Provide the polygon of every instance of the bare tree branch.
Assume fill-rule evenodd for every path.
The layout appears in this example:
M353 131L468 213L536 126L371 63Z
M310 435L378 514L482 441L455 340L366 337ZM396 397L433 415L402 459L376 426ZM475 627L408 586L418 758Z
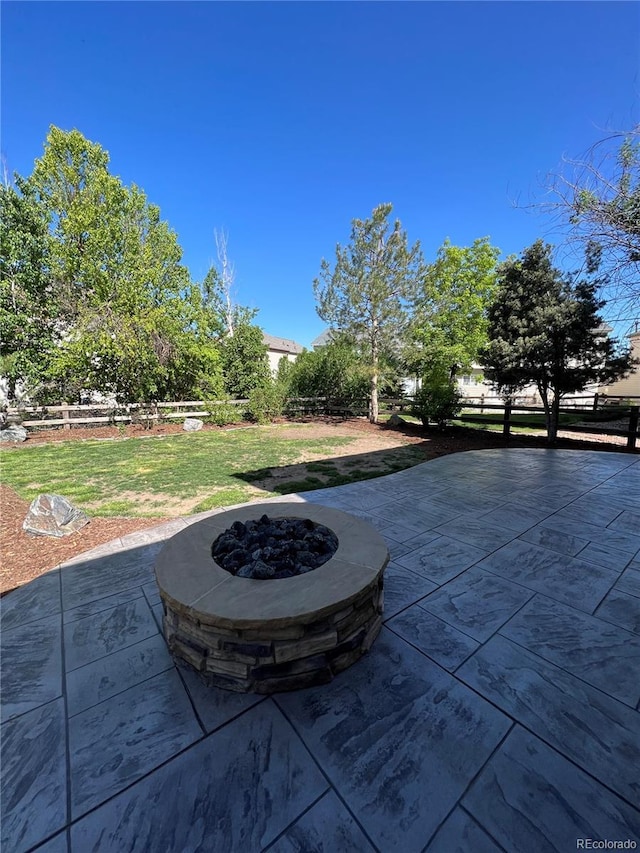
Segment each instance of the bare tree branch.
M637 317L640 310L640 124L630 130L610 132L578 158L563 158L561 169L545 178L547 199L524 206L548 214L551 223L565 236L559 252L566 258L579 259L580 272L598 272L603 282L601 291L608 304L607 314L614 322L623 317Z
M234 305L232 295L232 289L235 278L235 269L233 264L229 261L227 252L228 238L228 233L223 230L214 229L214 234L220 271L220 277L226 324L229 337L233 336L234 332Z

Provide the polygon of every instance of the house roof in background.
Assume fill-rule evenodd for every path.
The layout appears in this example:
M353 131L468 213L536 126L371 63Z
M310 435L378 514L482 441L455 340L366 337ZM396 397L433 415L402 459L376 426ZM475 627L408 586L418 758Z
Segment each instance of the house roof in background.
M303 346L292 340L273 336L263 332L263 342L268 348L271 351L296 354L300 354L303 350Z
M330 340L331 333L331 329L327 328L319 335L312 341L311 346L315 348L317 347L326 345Z

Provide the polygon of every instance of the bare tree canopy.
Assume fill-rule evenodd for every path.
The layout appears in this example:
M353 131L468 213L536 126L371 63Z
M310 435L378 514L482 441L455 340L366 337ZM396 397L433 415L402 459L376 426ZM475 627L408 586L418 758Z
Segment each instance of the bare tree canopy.
M235 278L235 269L233 264L229 261L227 253L228 237L228 233L222 229L219 231L214 228L214 234L220 271L220 275L221 297L223 302L224 308L225 319L229 336L233 336L234 332L234 307L232 290Z
M561 170L549 177L547 188L551 199L537 206L554 216L558 224L569 229L568 238L569 245L578 245L586 273L599 271L606 283L602 292L608 303L607 314L613 319L633 320L640 312L640 124L629 131L610 133L588 149L583 158L565 159Z

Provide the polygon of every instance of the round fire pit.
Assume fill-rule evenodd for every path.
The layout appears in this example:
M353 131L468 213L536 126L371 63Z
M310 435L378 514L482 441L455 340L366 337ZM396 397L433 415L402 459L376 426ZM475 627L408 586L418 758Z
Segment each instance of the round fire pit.
M255 504L224 512L189 526L166 542L156 561L156 575L164 608L164 633L173 656L197 670L208 684L240 692L268 693L296 689L330 681L335 674L347 668L370 648L382 625L383 595L383 573L389 559L387 546L377 531L360 519L337 510L312 504L285 503ZM333 556L313 571L277 579L242 578L222 569L212 557L212 545L237 522L244 524L258 520L267 510L271 519L306 520L327 528L338 538L338 546Z

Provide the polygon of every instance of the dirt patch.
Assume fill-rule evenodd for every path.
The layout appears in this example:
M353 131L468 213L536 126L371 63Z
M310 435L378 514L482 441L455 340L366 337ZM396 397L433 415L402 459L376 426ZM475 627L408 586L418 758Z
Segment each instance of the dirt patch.
M60 428L45 429L41 428L30 429L28 439L22 446L27 447L37 444L77 440L112 440L181 434L185 434L181 423L170 422L166 423L154 424L149 428L139 424L130 424L118 426L102 426L85 428L79 427L72 427L67 430ZM202 427L204 431L219 431L231 429L248 428L256 425L244 423L228 427L221 427L206 424Z
M91 515L92 511L97 512L114 503L131 505L135 507L134 511L138 514L154 517L160 512L167 517L175 517L191 513L199 502L210 494L211 490L209 492L195 493L187 499L181 499L175 496L161 493L120 491L115 501L110 497L104 499L83 503L83 508Z
M262 499L282 483L316 477L322 485L331 476L322 470L322 459L338 473L351 474L354 470L387 471L409 449L415 456L414 463L461 451L505 447L502 434L457 427L442 432L428 430L412 425L393 430L370 424L364 419L317 418L286 426L286 435L292 438L317 438L356 437L349 445L336 448L327 454L311 454L296 464L279 468L270 476L247 485L247 491ZM113 539L168 521L172 517L191 512L202 496L178 501L172 497L162 509L162 514L155 518L93 518L90 523L72 536L62 539L30 536L21 529L29 504L8 487L0 485L0 547L2 555L0 570L0 594L24 584L74 556ZM121 429L114 427L99 427L90 429L50 430L32 433L25 444L15 448L6 448L1 452L21 452L31 445L55 441L98 439L115 439L183 433L181 424L156 424L149 430L136 425ZM573 441L564 432L557 446L564 448L609 450L618 451L625 440L611 436L590 436L588 440L576 433ZM544 438L520 435L511 437L508 447L546 447ZM219 431L226 428L205 425L204 430ZM148 495L149 500L158 501L158 495ZM136 502L145 497L135 494ZM227 429L248 428L244 425ZM321 467L314 471L314 462ZM271 431L275 427L262 427Z

